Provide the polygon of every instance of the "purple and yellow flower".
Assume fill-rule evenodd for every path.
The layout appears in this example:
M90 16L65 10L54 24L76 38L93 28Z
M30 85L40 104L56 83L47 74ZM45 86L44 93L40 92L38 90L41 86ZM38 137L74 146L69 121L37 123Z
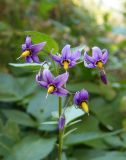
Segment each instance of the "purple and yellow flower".
M105 49L102 50L98 47L93 47L92 50L92 56L89 56L85 50L84 57L84 63L85 67L90 68L95 68L97 67L99 69L100 73L101 81L102 79L103 83L107 84L107 80L106 75L104 69L104 64L107 62L108 58L108 51Z
M59 130L63 130L65 125L65 115L63 115L65 114L61 115L59 119L58 126Z
M53 76L51 72L47 69L44 69L43 72L41 70L36 76L36 80L39 85L43 87L47 88L47 94L55 94L59 96L65 96L69 93L68 92L64 87L63 89L63 85L67 82L69 75L70 74L66 73L60 75L56 77Z
M52 59L58 63L66 70L68 70L68 68L71 68L76 65L76 61L80 58L81 54L82 53L78 50L74 52L71 52L70 47L70 45L64 45L66 46L62 49L61 54L62 55L57 55L51 54Z
M78 106L87 113L89 113L88 103L88 99L89 95L87 90L83 89L82 90L75 93L74 98L74 104L76 104Z
M26 62L31 63L33 62L38 63L40 62L37 53L38 55L38 51L39 53L45 45L47 43L45 42L44 42L36 44L32 44L32 42L31 37L27 36L25 42L25 44L22 44L22 54L17 59L21 58L25 58Z

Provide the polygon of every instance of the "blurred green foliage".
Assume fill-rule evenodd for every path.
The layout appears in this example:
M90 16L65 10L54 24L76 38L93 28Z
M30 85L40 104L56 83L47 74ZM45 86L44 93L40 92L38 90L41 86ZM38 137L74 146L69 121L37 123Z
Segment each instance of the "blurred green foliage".
M65 139L64 145L63 160L126 160L126 135L125 131L126 127L126 38L126 21L122 26L117 22L115 26L111 21L109 12L105 12L101 13L103 23L99 24L97 20L97 15L95 12L91 12L91 5L88 10L85 6L77 5L73 0L37 0L39 1L31 0L0 0L0 9L1 13L0 18L0 100L0 160L55 160L57 156L57 125L42 124L42 122L54 120L55 118L52 114L57 108L57 97L50 95L46 101L45 96L45 90L40 88L36 85L35 78L36 71L38 66L36 66L36 70L32 71L32 66L27 66L27 68L15 68L7 64L10 63L17 63L16 59L20 54L21 50L20 48L24 40L26 34L32 34L33 37L35 32L27 32L30 31L36 31L44 33L42 37L33 39L34 42L40 42L47 39L49 43L49 48L45 48L46 52L41 52L39 55L42 61L45 59L51 61L47 56L51 49L54 48L54 52L60 52L62 47L67 43L71 44L72 48L79 46L87 46L91 47L95 45L109 50L109 61L106 66L106 70L109 82L108 86L105 86L100 82L97 70L91 70L84 67L82 63L78 65L70 70L70 80L67 86L69 90L74 92L82 88L86 88L90 93L89 108L90 106L90 116L82 115L82 121L74 125L77 130L67 136ZM70 98L69 107L73 104L71 96ZM122 15L125 19L126 14L122 11ZM67 99L64 99L64 106L67 102ZM74 127L69 125L69 129Z

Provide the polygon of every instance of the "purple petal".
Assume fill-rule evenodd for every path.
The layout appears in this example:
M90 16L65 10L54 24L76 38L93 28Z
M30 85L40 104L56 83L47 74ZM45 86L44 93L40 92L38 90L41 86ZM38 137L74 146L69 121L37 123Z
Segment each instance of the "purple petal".
M25 51L27 47L26 48L26 44L22 44L22 51Z
M94 64L95 61L94 58L88 55L86 51L84 54L84 59L87 63L91 63Z
M81 54L81 53L78 49L78 51L73 52L71 58L70 58L73 62L73 60L76 61L80 58Z
M29 48L30 47L32 43L31 42L31 37L27 36L26 39L25 43L27 48Z
M36 63L40 63L39 59L37 55L33 55L31 56L34 62Z
M80 96L81 101L87 101L89 96L87 91L83 89L80 91L79 97Z
M103 70L101 70L100 73L100 77L103 83L106 84L108 83L105 71Z
M64 129L65 123L65 117L66 116L62 115L61 116L59 119L58 126L59 130L60 130Z
M62 54L62 59L66 59L66 60L70 58L71 56L70 45L65 45L65 47L63 48L61 52Z
M79 96L80 92L76 92L74 96L74 103L77 105L81 104L80 103L80 97Z
M39 82L37 81L42 81L43 79L43 77L41 76L43 76L41 71L40 70L36 76L36 81Z
M31 46L31 48L32 54L36 54L37 53L41 50L43 50L41 49L45 46L46 42L41 42L43 43L36 44Z
M69 75L69 73L67 72L65 73L60 75L55 78L53 82L57 87L62 86L67 82Z
M76 62L75 61L71 61L69 65L69 68L71 68L76 65Z
M102 61L104 65L107 61L108 59L108 52L105 48L104 50L102 50L103 55L102 56Z
M96 62L97 61L102 59L102 52L100 48L98 47L93 47L92 50L92 55Z
M91 58L93 57L88 56L86 52L84 54L84 66L88 68L96 68L96 66L93 62L92 64L93 60L91 59L90 59L91 61L89 63L89 58Z
M51 54L52 59L55 61L60 63L61 59L61 57L53 54Z
M32 58L29 56L28 56L25 58L26 62L31 63L33 62Z
M43 87L47 88L48 87L48 83L44 81L37 81L38 84Z
M57 88L57 91L52 94L55 94L59 96L66 96L69 92L65 89L61 87Z
M52 74L48 69L44 69L43 74L43 80L49 84L53 82L54 78Z

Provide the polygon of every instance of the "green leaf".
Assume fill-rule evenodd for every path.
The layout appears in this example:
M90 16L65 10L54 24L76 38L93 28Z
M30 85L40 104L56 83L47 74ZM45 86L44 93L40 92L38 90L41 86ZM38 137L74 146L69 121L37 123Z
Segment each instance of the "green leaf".
M84 142L90 141L101 138L106 138L104 137L115 135L120 133L124 130L121 129L113 132L107 133L94 132L96 131L92 132L84 132L84 134L76 133L77 134L72 134L72 135L67 137L65 140L65 145L71 145L80 144L84 144Z
M35 121L33 121L29 115L24 112L23 112L16 110L2 110L2 113L10 120L18 124L31 127L35 127L36 125Z
M14 146L12 149L12 155L10 155L5 159L8 160L38 160L43 159L53 150L56 139L55 138L51 138L51 137L48 139L41 138L40 136L32 135L25 137L22 141L15 145Z
M42 68L48 68L48 66L45 62L45 64L43 63L39 64L41 63L24 63L18 64L20 63L16 64L18 63L10 63L8 64L14 67L20 68L24 68L32 70L38 70Z
M0 78L1 76L0 81L0 101L10 101L8 102L13 101L20 100L21 98L21 92L18 84L15 78L8 74L2 73L0 73Z
M71 51L74 52L78 50L81 52L83 50L88 46L81 44L83 45L76 46L78 47L71 48Z
M76 108L74 105L72 106L67 107L65 111L66 125L70 122L76 119L77 118L78 118L86 113L83 112L85 111L80 110L82 109Z
M37 87L37 85L35 81L35 77L31 76L20 78L16 78L11 75L3 73L0 73L0 101L8 102L15 101L19 101L23 99L23 101L25 97L33 94L33 93Z
M50 53L53 48L53 53L54 53L58 52L59 48L58 49L58 45L54 39L48 35L46 35L46 34L34 31L27 31L26 30L25 35L27 35L31 36L33 43L47 42L47 44L45 45L43 50L48 53Z
M3 132L4 136L5 136L12 140L17 141L20 139L20 130L17 124L18 123L13 122L12 120L8 120L6 124L3 129Z

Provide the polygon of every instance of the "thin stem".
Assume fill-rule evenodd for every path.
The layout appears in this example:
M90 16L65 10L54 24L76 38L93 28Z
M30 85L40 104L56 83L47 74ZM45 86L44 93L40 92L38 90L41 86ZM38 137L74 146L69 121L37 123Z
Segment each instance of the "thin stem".
M58 160L61 160L62 158L62 151L63 137L63 131L59 129L59 151ZM58 110L59 114L59 119L62 113L62 97L59 97L59 106Z

